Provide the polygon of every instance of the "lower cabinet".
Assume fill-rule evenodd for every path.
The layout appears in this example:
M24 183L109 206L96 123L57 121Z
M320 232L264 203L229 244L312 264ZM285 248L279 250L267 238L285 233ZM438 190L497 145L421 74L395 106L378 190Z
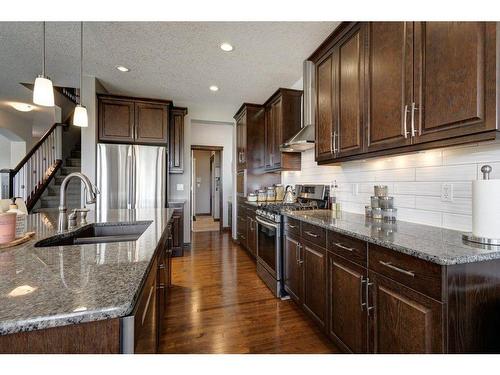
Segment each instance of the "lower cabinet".
M305 309L320 326L325 327L326 308L327 304L326 295L326 249L308 243L304 241L301 244L302 255L301 264L303 271L303 305Z
M370 301L368 301L373 311L369 311L370 337L369 344L371 353L444 353L443 330L443 305L436 301L401 284L370 271L369 276Z
M327 293L329 297L328 322L328 332L330 337L340 346L346 351L357 353L365 353L367 350L367 323L366 312L367 308L366 299L366 294L367 270L360 266L328 252L328 289Z
M247 248L250 253L253 257L256 257L257 247L257 236L256 223L255 216L247 216Z
M169 202L169 207L173 208L174 210L172 218L172 256L176 257L184 255L184 203L173 203Z
M284 236L283 250L284 284L284 288L291 298L297 302L300 302L302 295L302 267L300 251L301 249L300 240L287 232L286 232Z

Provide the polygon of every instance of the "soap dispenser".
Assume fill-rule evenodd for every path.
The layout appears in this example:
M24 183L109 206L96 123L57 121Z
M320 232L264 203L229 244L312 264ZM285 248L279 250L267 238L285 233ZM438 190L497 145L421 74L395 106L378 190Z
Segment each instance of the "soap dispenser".
M13 197L12 199L11 197L11 204L10 202L8 213L16 213L16 235L15 233L16 238L18 238L24 236L26 229L26 217L27 217L26 213L19 209L19 208L16 202L17 197Z

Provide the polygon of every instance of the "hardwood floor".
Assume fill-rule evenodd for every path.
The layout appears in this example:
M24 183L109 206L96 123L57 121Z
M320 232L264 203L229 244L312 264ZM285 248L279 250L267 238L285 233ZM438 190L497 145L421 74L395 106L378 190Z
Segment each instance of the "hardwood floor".
M277 300L255 273L255 263L244 250L232 242L229 233L207 232L193 233L192 251L186 251L184 257L173 259L173 283L167 303L164 328L161 336L160 353L338 353L339 351L293 302Z
M220 223L219 221L215 221L212 216L196 216L196 220L192 222L192 231L195 232L220 231Z

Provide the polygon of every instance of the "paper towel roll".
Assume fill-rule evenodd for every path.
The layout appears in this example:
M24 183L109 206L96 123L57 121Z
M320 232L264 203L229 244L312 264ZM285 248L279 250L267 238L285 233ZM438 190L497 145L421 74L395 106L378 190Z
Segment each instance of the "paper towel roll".
M493 239L500 239L500 180L496 179L494 180L481 180L473 181L472 190L472 224L473 236L482 237Z

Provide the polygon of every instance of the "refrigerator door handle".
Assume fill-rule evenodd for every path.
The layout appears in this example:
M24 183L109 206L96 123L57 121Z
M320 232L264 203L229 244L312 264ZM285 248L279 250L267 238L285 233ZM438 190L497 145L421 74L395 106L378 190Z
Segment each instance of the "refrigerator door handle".
M127 168L128 172L127 201L127 208L130 209L132 208L132 203L133 197L132 199L133 185L133 149L131 145L130 148L127 154L127 164L128 164Z

